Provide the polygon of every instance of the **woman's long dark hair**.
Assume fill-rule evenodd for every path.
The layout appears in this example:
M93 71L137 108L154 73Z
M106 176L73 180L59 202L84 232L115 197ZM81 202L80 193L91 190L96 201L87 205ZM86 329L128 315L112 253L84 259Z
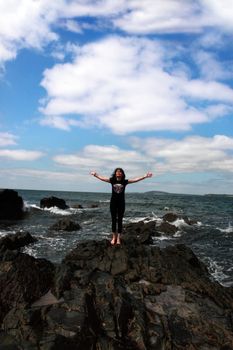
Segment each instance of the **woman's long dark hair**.
M116 181L116 174L117 170L120 170L122 173L122 179L120 180L124 181L125 179L125 173L123 169L121 168L116 168L113 173L111 177L112 180Z

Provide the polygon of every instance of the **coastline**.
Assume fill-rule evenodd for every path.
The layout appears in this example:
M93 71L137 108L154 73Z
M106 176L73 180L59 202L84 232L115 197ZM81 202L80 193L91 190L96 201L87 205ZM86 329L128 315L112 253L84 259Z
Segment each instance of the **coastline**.
M24 349L55 350L105 349L153 350L172 349L220 349L230 350L233 346L233 335L230 317L233 311L233 301L232 290L212 281L206 267L189 248L183 245L170 246L162 249L148 245L142 236L135 240L135 232L128 233L121 247L112 247L107 240L96 241L90 240L79 244L67 254L61 263L55 266L45 259L36 259L20 252L19 248L11 250L7 244L1 245L0 264L0 286L1 322L0 342L1 350L8 349L7 345L16 350ZM17 243L15 236L13 241Z

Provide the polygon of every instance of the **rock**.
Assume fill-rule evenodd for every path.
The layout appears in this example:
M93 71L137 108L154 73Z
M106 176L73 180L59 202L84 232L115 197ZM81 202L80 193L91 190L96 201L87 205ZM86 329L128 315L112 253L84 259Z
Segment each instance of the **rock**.
M155 228L160 232L164 233L168 235L172 235L176 233L178 230L179 229L175 226L167 222L163 222L158 226Z
M94 203L89 206L91 208L98 208L98 204Z
M172 213L168 213L166 214L162 217L163 221L172 222L173 222L179 219L180 217L179 215Z
M71 206L73 207L71 208L79 209L83 209L83 206L80 204L75 204Z
M25 246L35 242L38 240L37 239L31 236L29 232L18 232L15 234L10 234L0 239L0 252L2 252L6 250L13 250L18 249Z
M80 242L54 270L46 261L42 268L41 261L20 253L9 261L0 262L0 308L2 315L2 329L5 333L0 336L0 349L4 341L20 349L61 350L99 349L118 350L128 349L161 350L177 349L182 350L229 350L233 348L233 332L232 328L233 310L233 299L232 290L212 281L206 267L189 248L183 245L169 246L163 249L141 243L135 239L128 239L120 246L111 246L107 240ZM136 237L144 225L137 225L133 235L133 226L129 226L132 236ZM34 282L30 280L34 270ZM52 291L45 295L48 288ZM151 231L155 228L151 225Z
M50 229L55 230L72 231L80 230L81 228L81 226L77 223L74 222L68 218L63 218L56 223L50 227Z
M175 221L178 220L183 220L186 224L190 225L197 224L197 221L196 220L192 220L190 219L186 216L179 215L174 213L168 213L163 216L163 221L168 222L170 223Z
M13 308L18 308L25 307L39 298L49 290L52 282L54 268L52 263L44 259L36 259L26 254L19 253L12 256L12 260L6 260L6 258L0 262L0 320Z
M17 191L9 189L3 189L5 190L0 190L0 220L15 220L22 219L24 214L23 208L24 206L22 197L19 196Z
M66 204L66 203L64 199L57 198L57 197L52 196L50 197L41 199L40 203L40 207L43 208L47 208L56 207L64 210L69 208Z
M17 341L12 337L8 335L3 332L0 331L0 338L1 350L20 350L20 348L17 344Z
M152 236L157 234L156 233L155 226L155 222L153 221L149 221L151 222L144 223L144 221L139 221L141 222L127 224L124 228L124 234L123 232L122 240L126 242L129 241L136 240L141 243L146 244L152 244L153 242Z

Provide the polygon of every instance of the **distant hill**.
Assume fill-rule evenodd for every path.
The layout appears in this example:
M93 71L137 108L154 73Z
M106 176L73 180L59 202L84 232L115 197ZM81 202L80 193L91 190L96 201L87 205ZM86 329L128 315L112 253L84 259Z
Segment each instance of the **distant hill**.
M233 197L233 194L206 194L203 196L207 196L212 197L210 196L217 197L215 196L221 197L219 196L224 197Z

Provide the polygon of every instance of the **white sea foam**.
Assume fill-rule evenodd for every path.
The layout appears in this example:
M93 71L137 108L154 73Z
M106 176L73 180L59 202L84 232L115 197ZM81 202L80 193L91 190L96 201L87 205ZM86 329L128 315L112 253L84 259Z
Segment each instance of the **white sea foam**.
M215 261L210 258L208 258L208 262L209 268L208 266L209 271L215 280L216 280L223 285L227 285L223 281L229 278L223 271L223 267L221 266Z
M156 241L170 240L174 240L174 237L172 236L160 235L162 236L154 236L152 237L153 241L153 243L156 243Z
M185 219L177 219L176 221L172 222L172 225L177 226L175 227L180 228L190 226L183 220Z
M222 232L227 233L233 233L233 228L230 222L228 223L228 227L224 229L218 228L217 229Z
M37 258L38 254L37 256L37 252L36 249L32 248L33 247L28 247L28 246L24 248L24 253L25 253L36 258Z
M142 221L143 221L147 218L145 217L136 217L132 218L128 218L124 220L125 222L130 223L136 223Z
M31 206L28 201L24 200L23 203L23 205L24 209L23 207L24 211L30 209L30 205Z
M173 235L174 238L178 238L181 237L183 232L179 230Z
M39 211L47 211L52 213L53 214L67 216L74 214L83 210L84 209L71 208L65 209L61 209L55 206L56 207L45 208L47 207L43 208L35 204L31 204L26 208L30 208L35 209Z
M1 231L0 232L0 237L3 237L10 234L15 234L16 232L15 230L10 230L4 231L5 230ZM17 230L17 232L23 232L22 231L22 230Z
M30 204L29 207L32 208L43 211L43 208L42 208L35 204Z
M185 228L183 227L187 228L191 226L183 220L185 219L177 219L176 221L172 222L172 225L176 226L178 228ZM202 222L200 222L200 221L196 223L191 225L192 226L197 226L199 227L203 225Z
M145 222L151 222L156 221L155 218L147 217L132 217L134 218L130 218L124 219L125 224L126 223L137 223L142 221Z
M193 225L198 226L199 226L199 227L203 225L203 223L199 221Z
M152 217L157 220L161 220L162 222L162 219L152 211Z
M72 210L68 209L62 210L64 209L60 209L57 207L52 207L50 208L45 208L42 210L47 211L48 211L52 213L57 215L68 216L73 214Z
M8 232L4 232L0 231L0 237L3 237L7 235L8 234L10 233Z

